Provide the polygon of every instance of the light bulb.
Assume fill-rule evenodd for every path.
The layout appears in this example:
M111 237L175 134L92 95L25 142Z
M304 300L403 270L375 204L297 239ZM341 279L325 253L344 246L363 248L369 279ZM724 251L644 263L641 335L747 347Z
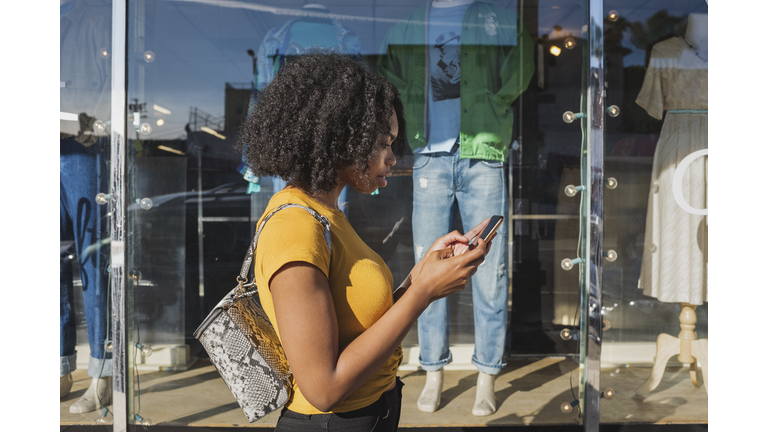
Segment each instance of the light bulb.
M103 47L98 50L98 52L99 56L104 59L108 59L110 56L110 54L108 48L104 47Z
M612 399L615 394L615 393L613 389L609 387L608 387L602 392L601 396L606 399Z
M570 402L563 402L560 406L561 411L566 414L572 412L574 407L578 406L578 400L574 400Z
M558 56L560 55L561 51L562 50L558 47L554 45L553 44L550 48L550 53L557 57Z
M142 123L139 128L139 133L143 135L148 135L152 132L152 128L150 124L148 123Z
M617 253L613 250L607 250L609 251L605 252L605 256L607 261L612 262L616 261L617 257L618 257Z
M110 340L105 340L105 350L108 352L113 352L113 342Z
M160 126L164 125L164 120L162 119L158 119L156 122L157 125Z
M109 199L111 199L111 194L110 194L101 193L97 194L95 198L95 202L99 205L104 205L108 203Z
M143 426L151 426L152 424L150 420L146 418L144 418L137 414L134 415L134 420L135 420L137 424L139 424Z
M566 328L565 328L560 331L560 335L563 340L570 340L573 338L573 334L572 334L570 329Z
M142 274L140 270L136 269L134 269L130 274L131 279L135 280L139 280L142 278Z
M104 121L100 120L96 120L93 125L93 127L94 131L98 133L102 133L106 131L106 124Z
M153 351L151 347L147 345L144 345L140 343L136 343L136 348L138 348L141 352L144 357L148 357L152 355Z
M571 111L566 111L563 115L562 117L564 122L568 123L572 123L576 119L585 117L585 114L580 112L578 113L574 113Z
M154 61L155 59L155 53L152 51L146 51L143 55L144 60L148 63L150 63Z
M565 258L567 259L562 260L561 265L562 268L567 271L571 270L573 267L573 263L571 259Z
M108 420L107 415L109 412L108 408L104 408L101 413L100 417L96 419L95 423L102 425L106 425L108 424Z
M570 197L574 197L579 191L584 191L585 187L581 185L577 186L571 185L569 185L565 187L564 192L566 196Z
M564 40L564 47L567 49L573 49L577 44L577 43L575 39L571 37L569 37Z
M145 210L148 210L152 208L153 204L152 200L149 198L142 198L139 202L141 208Z
M607 319L603 318L602 323L602 329L604 330L608 330L611 328L611 324L610 323Z
M608 177L610 178L607 178L605 183L607 188L610 189L614 189L616 188L618 184L617 180L613 177Z
M610 105L612 106L606 107L605 111L607 112L609 116L613 117L617 117L620 113L620 111L619 107L615 105Z
M608 20L612 22L616 22L617 21L619 17L619 13L615 10L612 10L608 13L607 18Z

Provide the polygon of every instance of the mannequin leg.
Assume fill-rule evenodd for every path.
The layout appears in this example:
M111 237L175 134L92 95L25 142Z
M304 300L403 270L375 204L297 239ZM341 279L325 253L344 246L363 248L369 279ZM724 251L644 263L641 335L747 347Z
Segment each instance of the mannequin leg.
M475 329L475 350L472 361L479 371L475 402L472 413L477 416L489 415L496 411L494 388L495 377L505 365L504 356L506 333L508 287L507 256L507 224L505 223L499 228L491 250L472 279L473 306ZM458 184L457 196L465 232L492 215L498 214L507 218L508 208L505 171L502 162L489 162L478 160L460 160L462 182Z
M111 404L112 386L112 376L100 378L96 377L91 379L91 384L83 396L70 407L70 413L83 413L95 411Z
M448 233L454 224L454 215L456 210L453 174L453 158L448 152L430 155L416 154L414 158L413 180L414 188L413 218L414 257L416 262L422 259L426 251L437 238ZM450 322L447 300L444 298L431 303L418 319L418 331L421 367L427 371L427 382L417 403L419 409L426 412L434 412L439 405L442 387L443 367L453 360L449 348Z
M76 253L79 265L83 289L84 306L91 354L89 361L88 374L96 379L84 396L70 408L71 412L79 413L92 411L98 409L100 403L108 403L111 395L111 380L112 370L111 353L105 353L104 343L106 336L108 302L107 295L107 248L88 248L99 243L102 236L100 222L102 210L95 202L95 197L98 192L100 182L98 165L101 148L105 144L103 139L87 149L72 139L61 140L60 159L61 206L66 216L71 222ZM110 391L102 396L97 392L110 387Z
M656 355L655 362L649 377L641 386L636 389L636 394L645 394L650 392L658 386L661 380L667 363L671 357L680 353L680 343L679 339L667 334L660 334L657 340Z
M477 383L476 396L472 411L472 414L476 416L486 416L496 412L495 383L496 376L479 372Z
M444 373L443 369L436 371L428 371L426 377L426 383L417 401L417 406L420 411L430 413L436 411L440 404Z

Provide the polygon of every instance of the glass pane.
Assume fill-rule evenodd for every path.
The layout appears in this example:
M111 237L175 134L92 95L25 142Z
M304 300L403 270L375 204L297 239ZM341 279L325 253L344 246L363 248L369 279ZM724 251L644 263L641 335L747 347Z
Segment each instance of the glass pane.
M102 414L95 401L97 397L107 406L111 398L112 354L105 349L108 332L110 288L107 270L109 266L109 220L107 203L109 190L111 70L111 2L99 0L61 1L60 8L60 301L60 328L61 424L94 423ZM112 423L111 415L105 421Z
M707 5L705 1L644 2L605 1L606 107L615 106L620 110L617 117L606 116L605 176L616 180L618 185L613 190L607 182L605 192L604 252L615 251L617 258L612 263L608 257L603 260L603 316L606 324L603 334L601 386L616 391L614 399L601 401L601 422L708 422L706 382L708 321L707 294L707 215L694 209L707 209ZM675 188L680 188L682 198L676 197Z
M493 213L507 217L482 274L446 299L448 331L421 323L427 336L421 336L415 324L403 340L404 356L399 375L406 381L401 426L571 423L579 412L561 413L559 404L573 400L578 380L577 341L561 339L560 330L574 328L578 304L578 272L562 270L561 260L578 256L579 199L564 196L564 186L578 183L582 137L579 122L563 123L564 111L580 112L583 13L580 1L499 2L448 2L405 1L324 2L324 6L302 1L231 2L131 0L129 4L128 55L127 254L133 343L152 348L151 356L132 349L130 362L135 379L131 412L160 425L242 424L247 420L192 332L233 287L258 222L274 195L286 187L285 179L253 174L233 146L258 94L284 64L311 46L334 47L356 58L397 85L405 106L409 145L388 178L388 186L368 195L349 189L337 204L359 237L385 262L397 287L436 237L454 229L464 232ZM423 413L413 408L424 385L424 338L445 338L453 360L447 367L442 401L435 413ZM473 354L500 376L496 381L497 412L487 417L471 415L478 375ZM470 20L471 30L449 27L425 33L422 17L428 4L433 11L463 9L458 18ZM462 170L441 201L438 175L452 172L452 164ZM490 186L469 177L478 171L493 178ZM424 67L424 50L431 50L430 80ZM275 425L277 411L255 425ZM432 172L438 158L447 165ZM519 412L520 403L531 400L524 413ZM435 362L446 360L439 351Z

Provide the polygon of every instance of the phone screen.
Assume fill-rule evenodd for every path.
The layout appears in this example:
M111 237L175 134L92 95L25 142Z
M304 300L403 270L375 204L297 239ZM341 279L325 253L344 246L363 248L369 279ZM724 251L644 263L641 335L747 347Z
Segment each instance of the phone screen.
M477 238L481 238L487 242L490 237L497 231L504 219L503 216L495 215L490 220L488 224L480 235L473 240L473 244L477 244Z

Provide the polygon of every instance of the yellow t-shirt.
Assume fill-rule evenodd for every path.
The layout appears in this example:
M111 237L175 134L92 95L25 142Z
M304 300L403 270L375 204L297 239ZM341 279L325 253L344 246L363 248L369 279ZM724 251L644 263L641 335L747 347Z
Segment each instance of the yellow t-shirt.
M332 260L324 236L324 227L310 213L300 208L286 208L275 214L266 224L260 236L254 261L255 277L258 287L267 287L270 279L284 264L291 262L307 262L319 268L328 278L338 324L339 346L345 346L376 322L393 305L392 286L392 275L382 258L365 244L356 233L342 212L329 208L297 189L286 189L273 196L262 218L281 204L292 203L304 205L327 217L331 224ZM368 406L377 400L394 382L403 357L402 347L398 346L382 368L367 382L331 411L339 413L351 411ZM294 379L293 384L293 395L286 405L289 410L304 414L316 414L323 413L308 403ZM259 289L260 299L266 313L279 334L271 292L267 289Z

